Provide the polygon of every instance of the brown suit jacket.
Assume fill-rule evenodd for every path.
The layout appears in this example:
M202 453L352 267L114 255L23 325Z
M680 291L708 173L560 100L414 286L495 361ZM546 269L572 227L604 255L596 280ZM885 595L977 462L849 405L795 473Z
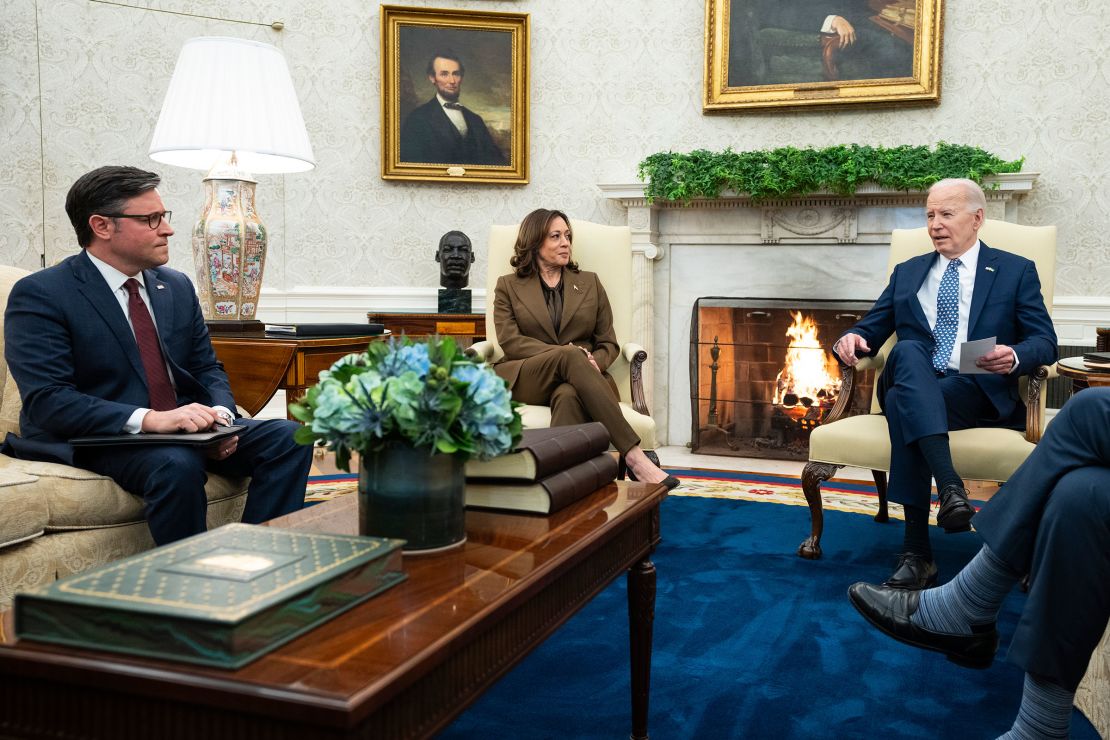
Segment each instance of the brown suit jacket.
M619 355L619 347L613 327L613 314L606 294L597 274L585 271L577 273L566 270L564 274L564 304L560 331L556 334L544 300L539 275L521 279L515 273L499 277L495 288L494 321L497 339L505 354L505 358L494 366L495 372L512 387L516 382L523 360L569 343L584 347L591 352L599 368L604 372Z

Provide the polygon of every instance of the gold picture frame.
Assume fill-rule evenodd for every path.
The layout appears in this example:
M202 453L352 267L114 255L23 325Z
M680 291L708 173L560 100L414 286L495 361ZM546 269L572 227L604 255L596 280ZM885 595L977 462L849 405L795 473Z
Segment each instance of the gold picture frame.
M520 184L528 182L529 127L529 14L404 7L382 5L381 13L382 83L382 179Z
M932 104L939 103L943 0L706 0L704 89L703 110L707 112L734 110L863 105Z

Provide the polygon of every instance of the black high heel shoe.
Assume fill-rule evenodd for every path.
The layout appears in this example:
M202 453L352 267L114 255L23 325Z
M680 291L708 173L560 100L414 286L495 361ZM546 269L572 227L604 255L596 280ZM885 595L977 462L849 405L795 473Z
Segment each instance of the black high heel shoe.
M660 483L669 491L680 485L680 481L676 476L669 475ZM630 466L627 469L627 475L630 480L635 482L638 481Z

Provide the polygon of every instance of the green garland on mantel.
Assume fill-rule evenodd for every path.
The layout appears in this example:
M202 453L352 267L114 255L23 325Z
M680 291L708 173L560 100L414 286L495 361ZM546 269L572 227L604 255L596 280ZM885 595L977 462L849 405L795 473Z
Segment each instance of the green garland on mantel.
M747 152L697 150L689 153L660 152L649 156L639 164L638 175L646 183L645 194L649 200L688 201L697 198L715 199L725 190L747 194L754 200L800 196L822 191L843 195L853 195L861 183L873 182L886 189L908 191L922 191L938 180L952 177L969 178L981 183L985 177L996 174L1020 172L1025 158L1008 162L980 148L939 142L936 147L904 145L890 148L880 146L840 145L817 149L788 147Z

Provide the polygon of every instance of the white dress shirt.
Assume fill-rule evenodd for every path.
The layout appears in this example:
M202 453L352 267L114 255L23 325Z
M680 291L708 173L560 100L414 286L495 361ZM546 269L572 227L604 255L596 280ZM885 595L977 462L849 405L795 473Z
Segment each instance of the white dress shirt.
M468 127L464 116L461 110L457 108L450 108L444 107L446 103L451 102L444 99L441 95L437 93L436 97L444 112L451 121L462 136L465 137L468 132ZM452 102L458 104L457 100Z
M958 370L962 343L967 341L970 310L981 242L978 241L966 252L958 257L961 263L958 269L959 279L959 322L954 346L948 364L949 369ZM935 326L937 318L937 298L942 277L952 260L939 254L917 294L922 309L925 315L927 324L931 329Z
M958 267L959 281L959 320L956 338L952 353L949 359L948 368L952 370L958 370L961 356L961 344L967 341L971 306L981 243L978 239L971 248L958 258L962 264ZM951 260L939 254L937 259L927 275L917 294L918 299L930 329L935 327L937 315L937 297L942 277ZM1015 351L1011 348L1013 363L1010 373L1016 371L1019 361Z

